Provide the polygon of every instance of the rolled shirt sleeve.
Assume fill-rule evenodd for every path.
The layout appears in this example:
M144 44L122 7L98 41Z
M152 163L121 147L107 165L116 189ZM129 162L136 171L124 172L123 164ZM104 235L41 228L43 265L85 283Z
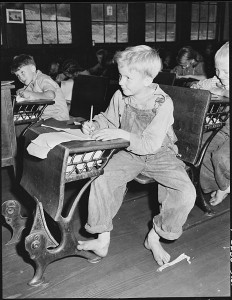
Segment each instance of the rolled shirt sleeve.
M120 128L120 124L121 118L125 105L122 94L120 90L117 90L113 96L108 107L105 112L101 112L101 113L95 116L94 115L93 121L97 121L99 129L109 128L112 128L117 129L115 128Z

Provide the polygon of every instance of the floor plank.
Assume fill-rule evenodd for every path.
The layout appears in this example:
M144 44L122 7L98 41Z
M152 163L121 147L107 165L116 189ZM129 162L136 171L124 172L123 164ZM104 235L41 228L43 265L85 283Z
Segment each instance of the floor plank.
M129 190L123 205L114 220L114 229L111 236L111 242L108 256L97 264L91 264L79 257L70 257L51 263L45 271L45 283L38 287L32 287L27 284L32 278L34 273L33 266L25 259L23 251L16 245L5 246L5 242L9 240L10 234L8 229L2 226L2 253L3 257L2 266L2 293L4 299L19 298L126 298L169 297L228 297L230 293L230 259L229 255L230 239L230 222L229 207L230 197L226 198L222 203L216 207L217 213L213 218L206 218L200 209L195 206L189 216L183 235L175 242L162 244L170 254L172 260L184 253L191 257L191 265L185 260L160 272L156 272L158 267L151 254L143 245L144 239L149 229L152 217L157 208L150 200L148 191L142 187L136 186L134 190ZM79 235L79 227L84 220L77 219L75 223L76 230ZM2 194L4 202L9 195L9 191ZM73 194L73 190L70 186L69 194ZM11 194L17 198L19 195Z

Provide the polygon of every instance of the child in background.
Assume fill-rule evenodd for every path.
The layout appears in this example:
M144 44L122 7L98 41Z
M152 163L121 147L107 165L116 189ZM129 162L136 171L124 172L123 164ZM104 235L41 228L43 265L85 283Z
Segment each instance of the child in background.
M11 68L11 73L15 74L18 78L25 86L17 91L17 95L28 100L46 99L55 101L55 103L46 107L42 115L42 119L53 118L59 120L69 120L69 114L67 104L65 100L64 96L58 84L47 75L43 74L40 70L36 70L36 65L33 57L25 54L21 54L21 55L14 57Z
M161 71L171 71L173 63L173 57L172 52L168 50L164 50L164 54L163 52L162 56L163 70Z
M201 80L206 78L205 68L202 56L190 46L186 46L186 47L181 48L178 53L176 60L178 65L171 70L172 73L176 73L176 78L192 78L197 80Z
M88 72L89 71L91 75L100 76L105 76L107 72L107 70L110 64L108 55L108 51L103 49L100 49L96 52L97 64L90 68L89 68Z
M110 233L113 228L113 219L117 213L122 203L127 183L132 180L140 173L155 179L159 184L158 199L162 207L159 214L153 218L153 227L149 232L145 240L145 247L152 251L154 258L160 266L170 261L170 256L164 249L159 241L160 237L170 240L178 239L182 233L182 227L195 202L196 194L195 189L185 170L185 164L176 157L177 153L176 138L172 126L174 121L173 114L173 103L171 99L157 84L152 82L162 67L162 62L156 50L144 45L139 45L116 53L114 58L117 62L120 76L119 83L123 92L117 90L111 100L109 107L105 112L95 116L92 123L88 121L84 123L82 129L84 133L89 134L96 140L107 140L121 138L130 141L130 145L127 149L117 152L110 160L104 169L104 173L95 180L91 185L89 198L88 219L85 227L87 231L93 234L98 234L98 238L87 241L78 241L77 250L91 250L96 254L102 257L107 255L110 242Z
M200 179L202 190L206 193L211 193L210 204L214 206L223 201L230 192L230 139L229 118L225 125L215 136L208 147L201 168ZM200 81L192 85L191 88L202 89L208 90L215 96L219 95L220 96L229 97L229 42L227 42L215 53L215 63L216 75L212 78ZM204 140L209 136L205 133Z
M76 60L72 59L68 59L66 60L65 60L61 68L62 72L56 76L56 81L58 83L62 82L60 81L71 80L69 79L73 80L79 75L90 75L89 71L82 68Z
M212 78L215 74L214 63L214 59L215 53L214 46L212 42L208 42L204 50L203 49L203 54L205 66L205 70L207 75L207 78Z
M60 72L59 73L60 67L60 62L57 60L56 62L55 60L51 62L48 69L48 74L55 82L56 78Z

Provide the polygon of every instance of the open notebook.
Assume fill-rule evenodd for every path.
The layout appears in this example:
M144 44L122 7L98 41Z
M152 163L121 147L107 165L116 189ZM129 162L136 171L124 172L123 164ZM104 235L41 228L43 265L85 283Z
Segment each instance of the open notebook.
M81 130L81 129L62 128L51 126L43 124L41 124L41 126L51 128L55 130L60 131L66 132L71 135L74 135L76 138L76 140L93 140L90 135L83 134Z
M91 136L83 134L81 130L80 129L60 128L41 124L41 126L52 128L57 131L55 132L43 133L39 135L36 139L32 140L30 144L28 145L27 150L29 154L39 158L44 159L47 157L48 152L52 149L57 145L61 143L75 140L79 141L84 140L94 140Z

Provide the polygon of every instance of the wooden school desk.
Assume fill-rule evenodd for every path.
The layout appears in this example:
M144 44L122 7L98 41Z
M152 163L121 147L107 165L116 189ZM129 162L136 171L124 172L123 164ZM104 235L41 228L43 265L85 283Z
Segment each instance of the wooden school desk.
M94 180L104 172L104 167L115 151L129 146L129 142L121 139L106 141L70 141L59 144L49 151L46 159L41 159L28 154L26 150L24 155L23 172L22 179L20 183L27 192L33 197L36 202L36 211L32 227L30 233L25 240L25 246L30 255L31 259L35 261L36 265L36 272L29 284L33 286L39 285L44 281L43 274L48 264L58 259L74 255L86 258L91 262L98 262L101 258L88 251L81 251L77 250L77 239L74 234L73 229L74 213L78 203L85 191ZM77 194L66 217L62 215L64 203L65 184L72 181L82 180L87 178L88 180ZM28 129L25 138L25 150L29 143L34 139L43 133L55 131L54 129L40 126L41 122ZM60 241L57 241L49 229L45 217L44 211L51 217L58 226L61 234ZM64 121L56 121L53 126L59 127L67 123ZM51 125L51 119L44 123Z
M2 152L1 159L1 167L9 167L13 166L15 178L18 164L20 159L16 159L19 148L16 139L16 132L18 127L20 126L20 136L24 134L28 128L39 120L45 108L49 105L54 104L54 100L34 100L29 101L25 100L21 102L15 102L15 96L12 95L12 90L16 87L9 81L2 81L1 84L1 148ZM13 234L11 240L7 244L12 244L18 241L22 231L25 226L25 218L18 217L17 212L20 214L20 204L15 200L7 200L2 205L2 213L4 216L7 224L11 226L13 230Z

